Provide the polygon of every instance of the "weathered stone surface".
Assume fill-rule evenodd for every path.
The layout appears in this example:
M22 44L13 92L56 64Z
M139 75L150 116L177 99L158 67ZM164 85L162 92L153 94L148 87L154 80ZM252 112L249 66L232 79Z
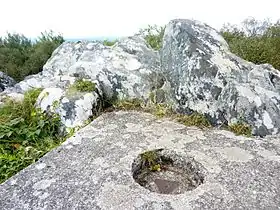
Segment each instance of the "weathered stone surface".
M188 112L192 110L207 114L215 124L229 123L233 123L241 119L253 126L253 134L263 136L269 134L275 134L280 132L280 72L275 69L270 65L256 65L245 61L231 53L227 44L220 34L216 30L205 24L196 21L176 19L171 21L167 26L164 37L163 46L161 53L162 71L171 87L169 93L181 111Z
M16 81L15 80L4 73L0 71L0 92L4 91L6 88L11 87L16 84Z
M170 210L207 209L279 209L280 203L280 145L279 136L260 138L247 138L235 135L227 131L213 129L204 131L194 127L186 127L180 124L164 119L158 119L149 114L134 112L121 112L103 114L89 125L79 131L59 147L48 153L36 163L31 165L4 183L0 187L0 207L5 210L14 209L99 209L103 210L114 209L166 209ZM168 195L153 193L137 184L132 177L132 163L137 156L144 151L150 150L164 148L173 151L181 156L189 156L193 158L205 168L205 181L195 189L178 195Z

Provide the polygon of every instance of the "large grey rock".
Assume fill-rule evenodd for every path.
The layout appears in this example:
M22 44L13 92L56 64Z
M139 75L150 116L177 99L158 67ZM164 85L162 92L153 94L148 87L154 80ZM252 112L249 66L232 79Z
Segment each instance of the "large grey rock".
M12 78L4 73L0 71L0 92L4 91L6 88L11 87L16 84L16 81Z
M39 97L37 104L43 111L52 110L52 103L56 100L60 103L55 111L60 116L64 127L72 127L81 126L87 121L90 116L96 115L98 111L102 109L102 105L117 99L137 98L148 99L151 91L162 86L164 82L163 77L159 75L159 54L147 46L145 39L135 36L122 39L112 47L108 47L99 42L65 42L53 52L51 57L44 66L42 72L38 74L29 76L2 94L2 99L9 95L11 97L15 95L10 93L23 93L33 88L41 88L46 89ZM72 97L65 96L66 91L78 78L83 78L91 81L96 84L96 91L84 95L79 93ZM45 93L48 93L48 97L45 97Z
M269 65L257 65L247 62L236 56L230 53L228 45L219 33L214 29L207 25L197 21L176 19L171 21L166 27L161 55L162 71L170 85L169 93L178 109L184 112L196 111L207 114L214 124L233 123L241 119L253 126L253 134L263 136L269 134L275 134L280 132L280 72Z
M227 131L214 129L210 130L203 130L193 127L187 127L166 119L159 120L150 114L131 112L116 112L103 114L89 125L79 131L60 146L47 154L37 162L31 165L4 183L0 185L0 203L1 209L8 210L12 209L31 210L43 209L47 210L60 209L97 209L101 210L118 209L161 210L214 209L218 210L231 209L279 209L280 203L280 151L279 136L262 138L247 138L235 135ZM136 157L144 151L151 150L160 148L168 149L183 157L189 156L199 163L204 169L204 182L195 189L176 195L159 194L148 190L136 183L132 176L132 165Z
M64 88L77 78L85 78L95 82L100 89L100 94L105 98L109 100L113 98L148 98L151 89L155 89L156 81L161 81L160 77L157 73L160 65L158 52L154 51L148 47L144 39L135 36L122 39L112 47L105 46L99 42L90 42L86 41L78 42L65 42L53 52L52 56L44 66L43 70L40 74L29 76L23 81L17 84L13 91L23 92L32 88ZM163 84L161 82L159 86Z

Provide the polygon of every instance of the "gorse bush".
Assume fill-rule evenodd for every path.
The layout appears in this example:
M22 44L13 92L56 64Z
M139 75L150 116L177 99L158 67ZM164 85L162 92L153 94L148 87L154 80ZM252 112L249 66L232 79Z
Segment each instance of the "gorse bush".
M165 28L165 26L149 25L148 27L140 30L139 33L144 36L145 39L150 46L151 47L156 50L159 50L162 46L163 39Z
M58 131L60 124L60 120L58 116L45 114L35 107L36 100L42 89L35 89L25 93L23 102L17 102L9 100L2 106L0 108L0 183L43 156L48 151L58 145L62 141L58 136Z
M239 28L236 26L228 24L224 26L221 30L222 35L228 43L230 48L231 52L248 61L258 64L268 63L272 65L276 69L280 70L280 21L273 24L267 20L261 21L255 20L253 17L248 19L244 20Z
M103 43L105 46L112 46L118 41L116 40L111 40L113 41L108 40L104 40Z
M13 78L17 81L23 80L26 76L39 73L42 70L43 66L49 58L54 50L64 41L63 37L59 35L55 35L52 31L40 34L42 35L39 38L33 42L29 39L22 35L18 34L14 34L8 33L5 38L0 38L0 70Z
M252 136L252 127L246 123L242 122L236 122L238 123L230 124L228 127L228 129L232 132L233 132L237 135L243 135L248 137Z

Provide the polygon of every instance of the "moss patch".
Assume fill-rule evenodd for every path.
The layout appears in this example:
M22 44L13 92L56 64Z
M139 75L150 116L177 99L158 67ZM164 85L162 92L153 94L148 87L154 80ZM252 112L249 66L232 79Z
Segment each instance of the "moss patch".
M91 92L95 91L96 88L95 83L91 82L92 81L87 81L82 79L78 79L73 85L74 88L77 88L75 89L81 92Z
M96 84L91 81L85 80L83 79L79 79L75 81L73 85L72 85L67 89L66 94L68 96L72 96L79 92L92 92L96 90Z

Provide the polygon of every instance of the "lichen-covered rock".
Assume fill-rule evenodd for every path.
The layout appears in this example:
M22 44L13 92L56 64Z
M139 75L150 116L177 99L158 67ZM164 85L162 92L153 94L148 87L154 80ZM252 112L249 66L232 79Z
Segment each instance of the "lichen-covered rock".
M275 69L270 65L256 65L249 62L245 61L231 53L227 44L220 34L208 25L196 21L176 19L169 22L166 28L161 53L162 71L170 85L169 94L175 102L179 110L184 112L195 111L202 113L207 114L214 124L233 123L239 120L243 120L253 126L253 134L263 136L269 134L275 134L280 132L280 72Z
M64 128L74 128L79 127L85 125L90 118L94 116L98 112L101 107L100 99L99 95L95 92L77 92L68 94L67 90L64 90L60 88L45 88L40 94L37 101L36 105L43 111L47 111L47 113L55 113L59 115Z
M160 53L150 48L143 37L137 35L121 39L111 47L105 46L99 42L66 42L56 49L39 74L26 77L23 81L10 88L6 88L0 95L0 102L4 95L15 93L23 93L32 88L58 88L64 91L80 77L96 83L97 90L94 94L98 94L98 99L107 104L115 100L136 98L144 100L148 100L152 97L155 102L170 103L180 111L186 113L196 111L205 114L214 125L230 124L240 121L250 124L253 129L253 134L261 136L280 133L280 73L269 64L258 65L245 61L230 52L228 45L219 33L214 29L207 25L197 21L176 19L171 21L166 28L162 48ZM74 107L69 103L67 111ZM73 109L70 113L76 113ZM76 97L75 101L80 99Z
M159 66L159 54L150 48L148 46L143 38L135 36L122 39L112 47L105 46L99 42L90 42L86 41L80 42L65 42L53 52L51 57L44 66L42 72L38 74L28 76L22 81L16 84L13 88L8 89L3 93L6 95L13 93L23 93L33 88L41 88L45 89L40 95L38 99L38 106L44 111L53 111L53 102L58 101L55 112L60 115L63 125L67 127L73 127L80 126L91 116L101 109L101 103L111 102L116 99L135 98L148 99L151 91L163 85L164 81L162 76L158 74ZM79 93L69 96L65 95L68 87L72 85L76 80L81 78L86 79L95 83L97 91L83 94Z
M77 78L86 78L92 80L100 87L103 97L109 100L113 98L148 98L150 91L158 86L163 85L163 77L157 74L159 67L159 54L147 46L145 40L138 37L128 37L121 40L112 47L105 46L99 42L65 42L53 52L52 56L44 66L43 70L40 74L29 76L23 81L17 84L15 90L23 92L32 88L45 88L54 87L63 88ZM158 85L156 81L160 81Z
M0 92L4 91L6 88L11 87L16 83L14 79L4 73L0 71Z

